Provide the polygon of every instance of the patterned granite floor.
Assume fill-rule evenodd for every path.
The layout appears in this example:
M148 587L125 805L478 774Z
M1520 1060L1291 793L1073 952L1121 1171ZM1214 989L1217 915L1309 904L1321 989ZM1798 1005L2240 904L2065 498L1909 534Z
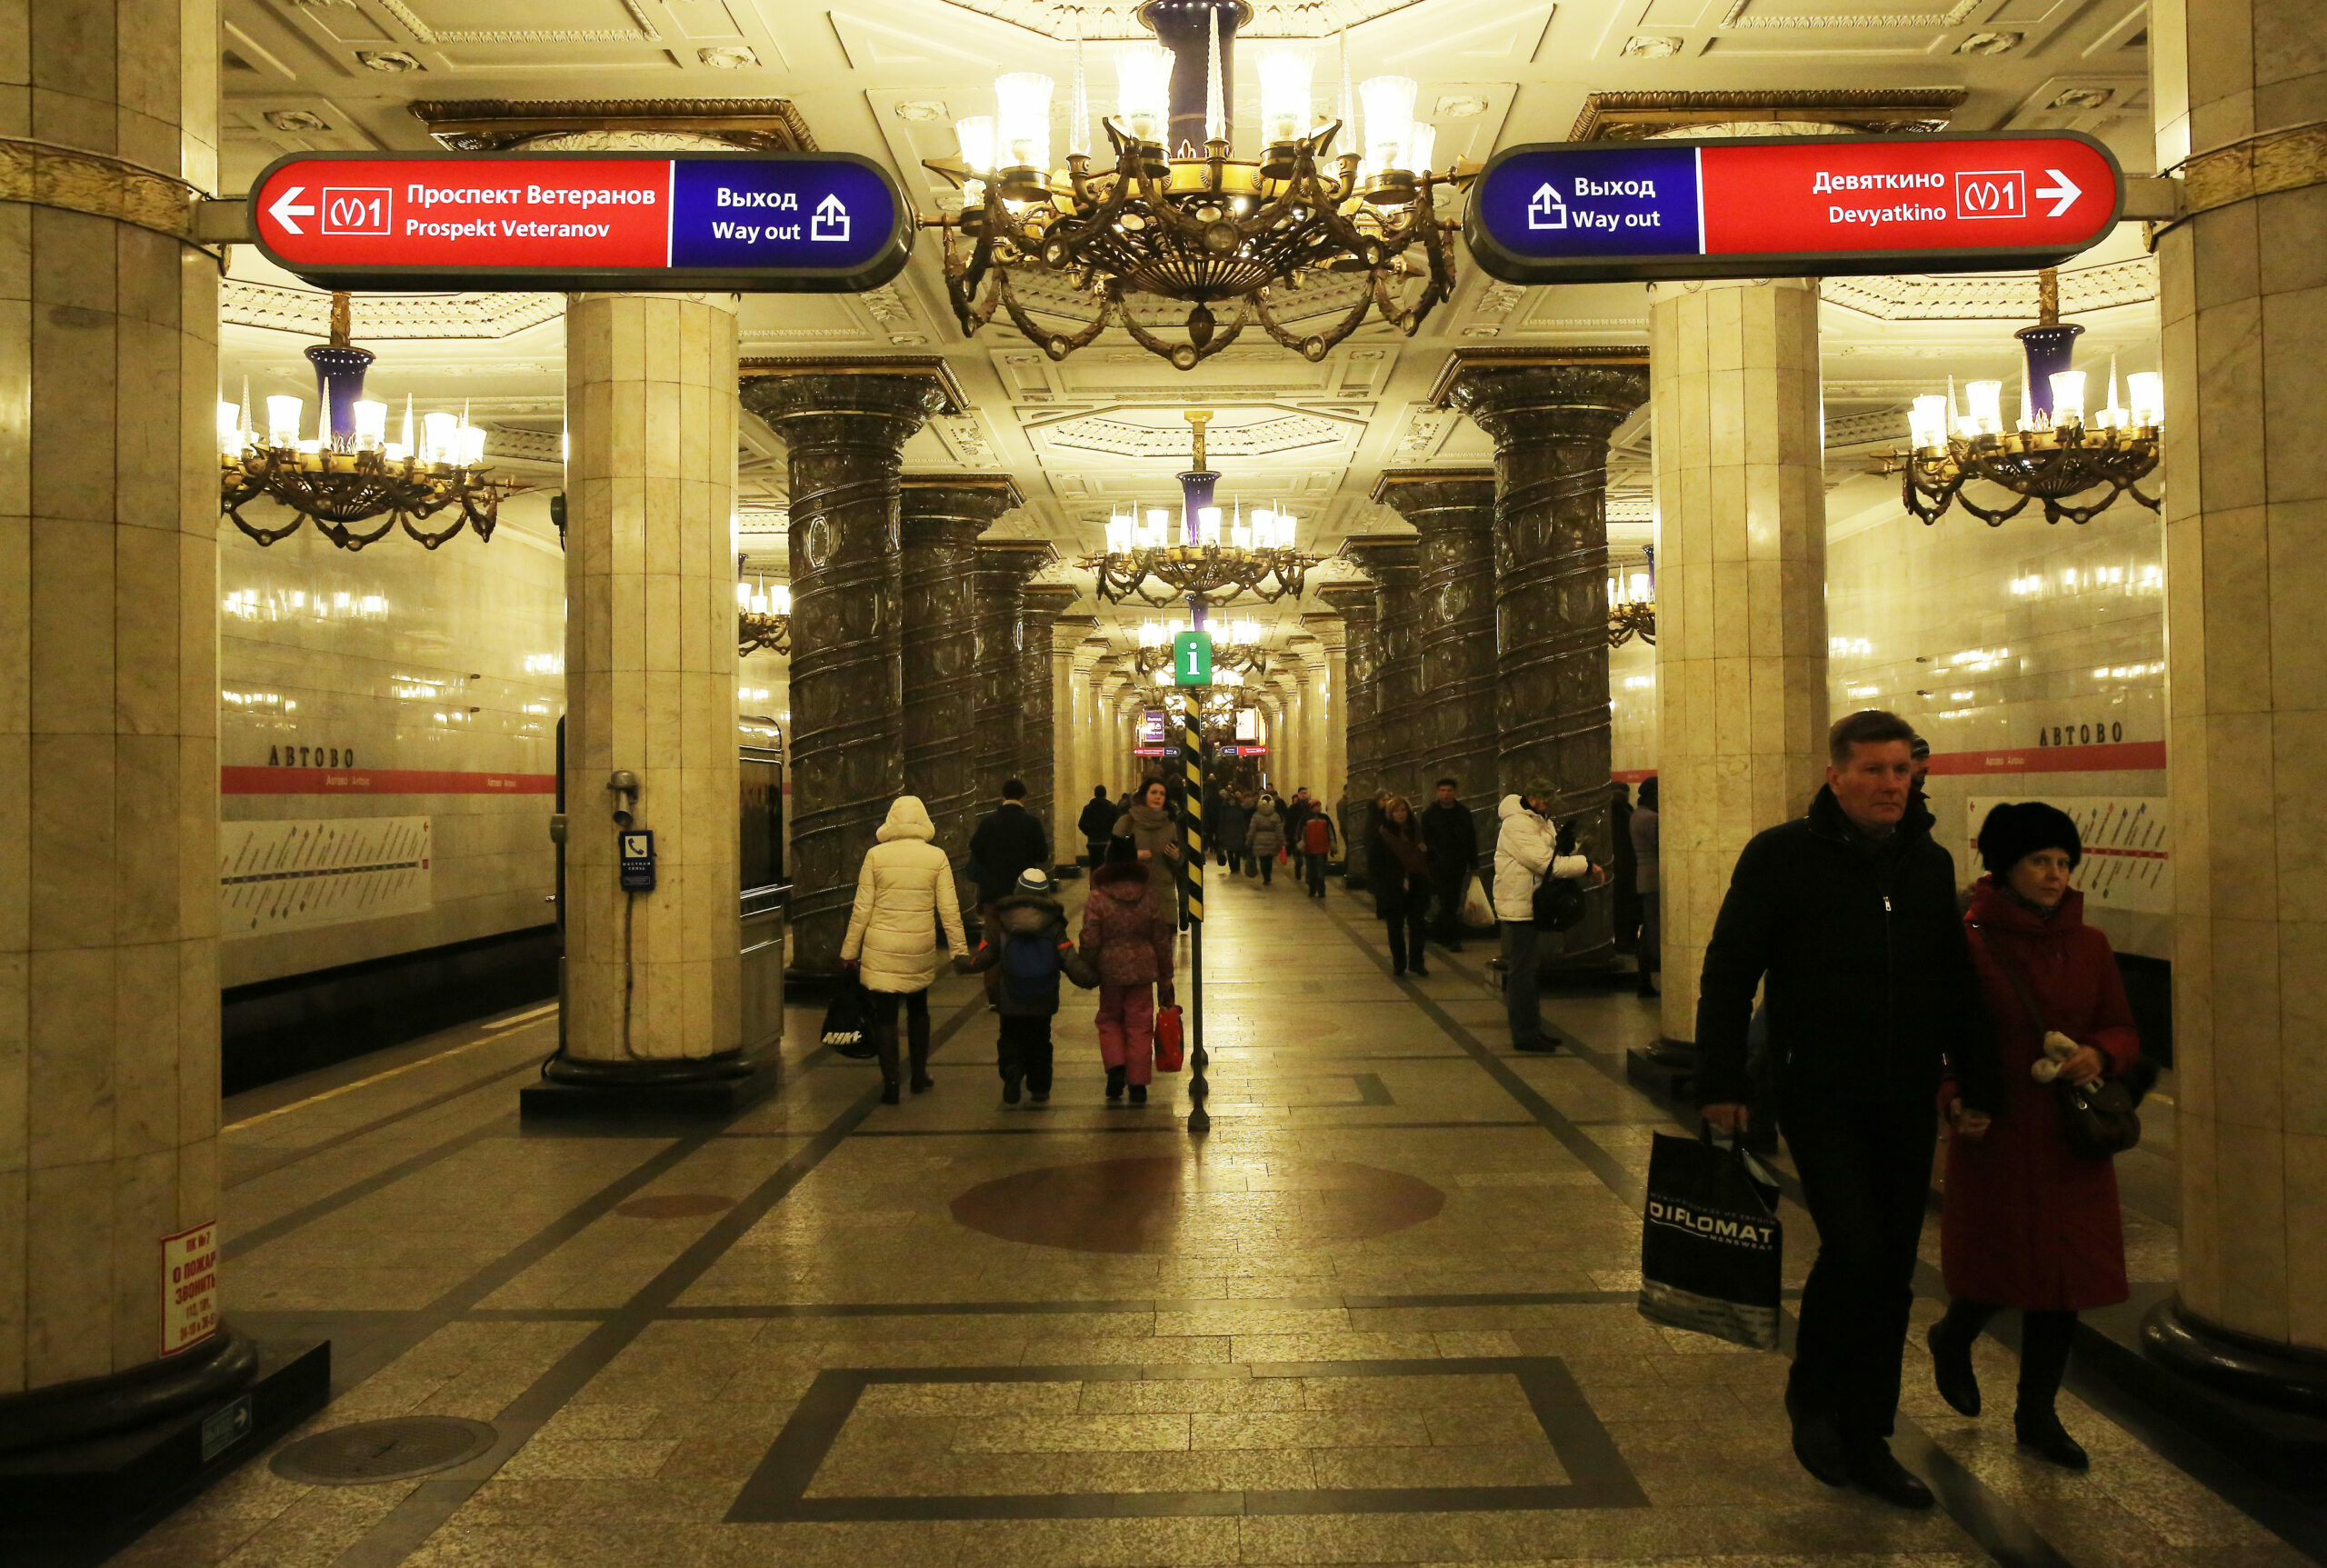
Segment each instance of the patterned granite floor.
M1922 1517L1820 1486L1794 1465L1778 1399L1784 1361L1643 1323L1632 1309L1647 1143L1669 1114L1623 1081L1622 1051L1653 1034L1653 1014L1629 995L1548 1004L1580 1051L1547 1060L1510 1054L1476 946L1417 984L1393 983L1363 901L1337 894L1321 905L1285 884L1215 886L1205 943L1213 1131L1199 1143L1182 1130L1183 1074L1143 1111L1104 1103L1088 994L1073 994L1058 1024L1059 1090L1049 1107L1003 1109L992 1063L994 1024L969 982L940 983L934 1093L883 1108L874 1069L813 1048L815 1014L795 1010L782 1094L724 1125L580 1134L519 1129L514 1090L554 1041L554 1017L531 1011L231 1104L228 1309L247 1328L333 1337L339 1397L309 1430L417 1411L491 1421L502 1442L475 1463L392 1486L305 1487L252 1463L115 1557L126 1568L523 1568L526 1565L1390 1563L2054 1564L2258 1568L2308 1560L2126 1431L2071 1398L2062 1413L2096 1456L2092 1474L2071 1478L2017 1454L2007 1419L1961 1420L1936 1400L1916 1336L1900 1453L1942 1491L1944 1507ZM2134 1215L2146 1264L2171 1272L2171 1215ZM1789 1283L1797 1285L1815 1241L1806 1215L1787 1204ZM2008 1388L2011 1353L1983 1341L1982 1376Z

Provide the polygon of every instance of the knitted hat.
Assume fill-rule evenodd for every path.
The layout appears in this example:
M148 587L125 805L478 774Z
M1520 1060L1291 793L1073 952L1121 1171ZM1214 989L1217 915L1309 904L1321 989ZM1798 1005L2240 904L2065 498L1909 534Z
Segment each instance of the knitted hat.
M1054 893L1053 878L1040 867L1028 867L1018 878L1015 886L1016 892L1048 896Z
M1982 824L1977 841L1982 862L1990 874L2001 877L2029 854L2049 848L2066 852L2072 868L2081 862L2082 848L2080 832L2068 814L2049 804L2032 801L2001 804L1992 809Z

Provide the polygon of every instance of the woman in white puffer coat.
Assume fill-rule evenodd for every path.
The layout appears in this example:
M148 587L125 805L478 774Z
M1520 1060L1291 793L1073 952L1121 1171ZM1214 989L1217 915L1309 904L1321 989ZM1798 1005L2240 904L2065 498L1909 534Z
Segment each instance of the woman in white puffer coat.
M934 1086L925 1068L931 1045L927 988L936 978L941 962L934 934L941 924L957 967L968 958L952 862L934 842L934 825L917 795L898 796L864 861L841 957L868 992L871 1020L884 1084L884 1103L894 1104L899 1101L898 1003L904 1004L914 1093Z

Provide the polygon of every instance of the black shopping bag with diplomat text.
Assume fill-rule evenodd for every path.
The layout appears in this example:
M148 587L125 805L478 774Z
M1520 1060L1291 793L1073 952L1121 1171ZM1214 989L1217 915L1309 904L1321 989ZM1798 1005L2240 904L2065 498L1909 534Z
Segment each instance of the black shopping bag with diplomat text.
M1774 1349L1777 1345L1783 1234L1775 1212L1777 1184L1741 1150L1660 1133L1653 1141L1643 1234L1640 1313L1653 1322L1698 1332L1753 1348Z

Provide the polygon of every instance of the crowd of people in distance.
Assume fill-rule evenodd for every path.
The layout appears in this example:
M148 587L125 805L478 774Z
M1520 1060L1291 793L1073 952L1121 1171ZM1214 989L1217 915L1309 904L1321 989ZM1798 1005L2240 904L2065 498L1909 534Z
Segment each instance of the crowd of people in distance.
M1784 1398L1796 1458L1814 1476L1915 1509L1932 1505L1930 1488L1891 1453L1918 1248L1937 1138L1947 1139L1941 1257L1950 1306L1927 1334L1939 1393L1961 1413L1980 1413L1972 1343L2001 1310L2022 1314L2015 1433L2024 1451L2074 1471L2090 1463L2054 1410L2080 1314L2128 1297L2116 1183L2109 1154L2071 1139L2072 1096L2145 1070L2114 955L2070 882L2084 850L2072 819L2042 801L1997 805L1976 840L1985 874L1962 894L1922 788L1931 750L1896 714L1866 709L1833 725L1824 782L1803 817L1763 830L1740 854L1703 956L1695 1017L1695 1097L1710 1133L1773 1151L1780 1131L1818 1235ZM900 1014L909 1087L928 1089L929 986L940 968L938 933L964 973L981 973L995 1012L1004 1104L1046 1103L1054 1086L1051 1029L1065 982L1099 992L1096 1020L1109 1103L1145 1104L1158 1029L1173 1008L1176 937L1189 921L1185 786L1159 775L1118 800L1098 786L1077 818L1092 877L1075 935L1052 883L1050 838L1014 779L968 845L982 930L967 946L950 863L918 798L899 797L865 860L842 956L866 988L887 1102L900 1096ZM1559 1049L1541 1016L1538 976L1546 938L1586 889L1608 885L1618 943L1636 954L1640 995L1657 996L1662 940L1658 780L1610 785L1606 864L1586 854L1548 785L1502 796L1488 854L1455 778L1438 779L1424 808L1392 792L1329 807L1309 792L1223 786L1205 800L1203 851L1229 874L1270 887L1280 864L1310 898L1325 898L1328 866L1346 851L1384 926L1393 978L1428 978L1427 945L1460 953L1467 929L1493 924L1512 1047L1533 1054Z

